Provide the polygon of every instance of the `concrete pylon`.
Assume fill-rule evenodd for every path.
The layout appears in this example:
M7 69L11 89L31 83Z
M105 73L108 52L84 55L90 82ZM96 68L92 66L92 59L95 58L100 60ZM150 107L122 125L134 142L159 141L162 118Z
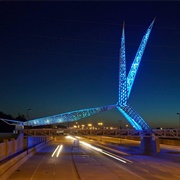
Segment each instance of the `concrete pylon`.
M140 151L142 154L146 155L150 155L159 153L160 151L159 138L152 135L153 136L141 136Z

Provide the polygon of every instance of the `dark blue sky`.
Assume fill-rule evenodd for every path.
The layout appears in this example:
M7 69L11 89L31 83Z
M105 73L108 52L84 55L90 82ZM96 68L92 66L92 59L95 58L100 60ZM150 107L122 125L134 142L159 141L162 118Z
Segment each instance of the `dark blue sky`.
M29 113L30 119L63 113L74 110L102 106L116 103L118 95L118 61L122 26L122 22L125 21L126 48L126 53L128 69L133 60L141 40L152 20L156 17L156 20L143 56L139 70L134 83L129 101L134 108L151 127L178 127L178 116L176 113L180 111L180 3L175 1L167 2L80 2L0 2L0 85L0 111L17 117L18 113L25 114L28 108L33 109ZM107 112L90 117L81 122L89 122L102 121L105 123L118 123L118 120L123 120L122 124L126 125L126 121L117 110L112 110Z

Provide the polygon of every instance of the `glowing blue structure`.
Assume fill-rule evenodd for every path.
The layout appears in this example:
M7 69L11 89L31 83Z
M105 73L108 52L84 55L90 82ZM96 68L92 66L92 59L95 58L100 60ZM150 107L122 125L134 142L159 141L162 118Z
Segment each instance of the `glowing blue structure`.
M89 116L102 112L109 110L116 107L129 122L136 130L141 131L153 133L151 129L147 124L138 114L128 103L128 101L133 84L141 61L142 56L144 51L155 20L153 20L142 39L134 60L127 77L126 72L126 60L125 45L125 41L124 22L123 24L122 33L121 44L119 62L119 92L118 103L114 105L110 105L101 107L79 110L65 113L47 117L40 118L28 121L29 122L24 122L24 125L29 126L37 126L54 124L68 122L76 121Z
M24 122L24 125L29 126L37 126L46 125L62 123L76 121L86 117L91 116L95 114L109 110L116 107L116 105L110 105L106 106L94 108L85 109L79 110L74 111L65 113L52 116L40 118Z
M153 21L147 30L146 34L144 35L138 50L136 54L135 58L133 62L127 78L127 82L128 96L129 97L132 87L133 83L135 79L135 77L137 73L138 68L140 64L142 56L144 52L149 36L151 32L151 30L153 26L155 19Z
M136 130L143 131L150 131L151 133L151 129L147 124L138 114L128 103L128 101L133 84L138 70L139 65L149 37L150 33L154 23L154 19L153 21L147 30L147 31L143 37L143 38L140 45L135 57L135 58L130 69L128 76L126 78L126 65L125 46L125 42L124 27L124 23L123 26L121 42L120 56L119 63L119 100L117 104L117 108L129 122Z

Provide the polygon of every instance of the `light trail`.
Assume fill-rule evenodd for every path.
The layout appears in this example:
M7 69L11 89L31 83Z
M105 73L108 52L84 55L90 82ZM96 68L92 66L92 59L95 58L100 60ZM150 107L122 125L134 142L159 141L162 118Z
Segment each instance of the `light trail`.
M76 140L77 139L73 137L68 135L68 136L65 137L68 139Z
M56 155L56 157L58 157L62 149L63 145L60 145L59 149Z
M126 159L121 157L120 159L118 156L116 156L113 154L106 151L102 151L102 153L117 160L121 162L125 163L129 162L127 163L132 163L132 161Z
M58 145L53 153L51 157L53 157L57 150L58 150L59 146L60 145Z
M81 137L77 136L75 136L75 138L79 139L83 139Z
M87 147L88 147L102 153L103 151L103 150L94 146L92 146L92 145L82 141L80 141L80 143Z
M113 154L103 150L104 149L101 149L91 145L92 144L87 143L83 141L79 141L80 143L81 144L89 148L97 151L101 153L117 160L123 163L132 163L132 161L126 159L121 157L120 159L118 156L117 156ZM65 137L73 140L77 140L77 139L71 136L69 136Z
M56 157L58 157L62 149L63 145L58 145L51 156L51 157L55 157L54 156L57 151Z

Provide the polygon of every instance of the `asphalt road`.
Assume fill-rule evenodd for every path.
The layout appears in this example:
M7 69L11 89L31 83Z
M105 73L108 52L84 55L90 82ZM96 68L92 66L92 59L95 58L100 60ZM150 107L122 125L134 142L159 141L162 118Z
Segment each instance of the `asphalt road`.
M8 179L11 180L48 180L63 179L61 180L70 179L68 180L78 179L78 175L77 175L73 160L72 151L72 143L69 141L65 141L62 139L63 140L59 140L55 141L49 145L44 148L39 152L30 158L15 171ZM53 157L52 156L53 152L54 152L58 145L63 145L63 147L60 152L59 157L56 157L57 151Z
M180 163L177 163L162 159L151 157L150 156L132 155L128 153L127 154L122 152L118 153L108 153L108 149L104 150L101 148L95 148L96 142L85 139L79 139L79 141L75 141L71 139L66 139L63 135L55 141L48 145L39 152L30 158L14 171L8 178L8 180L74 180L78 179L85 180L125 180L129 179L138 180L180 180ZM93 146L82 143L85 142L95 145ZM109 154L112 156L111 158ZM115 157L116 159L112 158Z

